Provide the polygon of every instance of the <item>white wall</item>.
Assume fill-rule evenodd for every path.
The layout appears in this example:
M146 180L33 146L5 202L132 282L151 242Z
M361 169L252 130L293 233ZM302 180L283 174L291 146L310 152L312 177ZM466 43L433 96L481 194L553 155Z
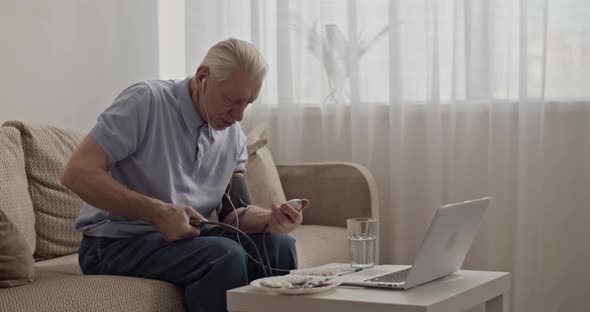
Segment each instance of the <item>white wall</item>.
M2 0L0 4L0 123L9 120L20 120L80 128L90 128L94 123L98 114L111 104L115 96L131 83L143 80L158 78L158 8L156 0L103 0L99 1L81 0L58 0L54 1L38 0Z
M159 54L159 79L176 79L188 76L195 73L186 71L186 47L185 40L186 36L185 9L185 0L158 0L158 22Z

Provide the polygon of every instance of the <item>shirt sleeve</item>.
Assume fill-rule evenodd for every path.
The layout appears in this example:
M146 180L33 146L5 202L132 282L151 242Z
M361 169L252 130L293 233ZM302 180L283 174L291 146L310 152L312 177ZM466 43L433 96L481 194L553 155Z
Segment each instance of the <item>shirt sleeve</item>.
M120 94L115 100L113 104L98 117L97 123L91 131L91 134L107 155L115 162L123 159L134 153L144 138L146 131L152 98L150 90L148 86L142 83L138 83L129 87Z

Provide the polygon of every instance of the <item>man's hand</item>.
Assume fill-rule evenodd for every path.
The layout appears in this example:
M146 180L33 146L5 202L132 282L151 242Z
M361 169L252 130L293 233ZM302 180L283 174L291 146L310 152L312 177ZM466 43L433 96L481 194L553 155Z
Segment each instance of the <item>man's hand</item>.
M189 224L190 219L205 221L207 220L190 206L178 205L163 203L159 208L156 216L152 222L157 228L164 239L168 241L173 241L187 238L197 236L200 234L200 229Z
M307 209L310 205L310 201L306 199L302 199L302 208L300 213L293 207L286 203L284 203L279 206L274 203L271 207L271 219L269 225L269 229L271 233L276 234L287 234L291 232L301 224L303 218L302 215L303 210Z

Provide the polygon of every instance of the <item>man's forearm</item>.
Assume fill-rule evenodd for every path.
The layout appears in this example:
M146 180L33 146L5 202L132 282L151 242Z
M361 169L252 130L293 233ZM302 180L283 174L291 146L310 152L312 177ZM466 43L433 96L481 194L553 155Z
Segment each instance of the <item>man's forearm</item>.
M116 181L107 173L101 170L83 170L79 169L71 172L62 178L62 184L72 191L88 204L116 215L127 218L142 220L148 222L153 223L163 206L161 201L139 194L128 189Z
M270 223L271 211L254 205L249 205L246 212L242 214L242 212L247 208L238 208L230 213L223 221L225 223L236 226L236 215L237 213L239 224L239 228L243 231L247 233L259 233L265 230L266 225Z

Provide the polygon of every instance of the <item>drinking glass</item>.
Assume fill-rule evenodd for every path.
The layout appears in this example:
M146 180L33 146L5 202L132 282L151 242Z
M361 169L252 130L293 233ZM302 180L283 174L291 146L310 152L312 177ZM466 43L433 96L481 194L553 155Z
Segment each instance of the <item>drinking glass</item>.
M373 267L375 264L376 249L378 229L378 220L373 218L352 218L347 220L347 226L351 267L356 268L360 268L364 269Z

